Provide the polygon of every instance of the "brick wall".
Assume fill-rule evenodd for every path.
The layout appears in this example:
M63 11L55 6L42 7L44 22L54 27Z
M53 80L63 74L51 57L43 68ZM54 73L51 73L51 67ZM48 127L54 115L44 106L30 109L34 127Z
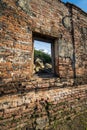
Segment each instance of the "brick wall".
M75 130L77 125L77 128L79 128L79 130L85 130L87 126L86 122L87 122L86 118L87 114L86 115L87 109L87 86L85 85L76 87L60 88L53 88L55 89L49 88L47 91L46 89L42 91L43 90L37 90L29 92L29 91L22 93L19 92L18 94L12 94L0 97L0 129L7 130L5 129L13 130L17 130L15 129L21 130L21 128L27 128L30 130L31 128L36 130L43 129L47 130L49 129L58 130L63 127L64 130L70 130L71 128L64 127L68 122L68 126L72 126L72 129L73 130ZM79 118L81 122L78 125L78 117L76 121L76 117L80 116L80 115L84 113L84 118L80 117ZM75 121L75 125L73 125L73 121ZM28 84L27 87L29 86ZM84 128L83 126L84 123Z
M87 80L87 15L75 8L73 8L73 22L74 34L75 54L75 58L76 62L75 66L76 70L76 74L77 78L79 77L83 77L84 80L85 76Z
M87 56L87 37L86 39L87 31L87 14L82 11L76 7L69 5L65 5L61 2L56 0L24 0L26 1L20 0L1 0L0 3L0 129L4 130L9 129L11 130L20 129L25 126L34 129L40 129L41 126L44 129L50 129L49 126L53 129L56 123L63 121L66 122L66 120L73 120L75 116L82 113L86 113L87 105L86 96L87 98L87 73L86 75L87 69L87 64L86 60ZM49 37L54 40L55 50L55 69L56 73L59 77L46 78L32 77L33 67L33 34L39 34L45 37ZM86 84L81 86L77 84ZM76 84L77 86L73 86Z
M15 1L1 1L0 4L1 7L0 8L1 15L0 18L1 31L0 40L0 83L2 82L6 82L14 80L17 80L22 78L26 78L30 76L29 74L31 69L31 65L32 51L32 35L31 31L28 30L28 26L31 22L32 21L27 18L28 17L20 8L18 9L16 5Z
M76 75L79 75L85 77L86 67L87 66L86 59L87 56L86 51L86 46L87 40L86 42L86 37L87 29L86 14L82 12L79 9L77 12L77 8L73 8L73 17L68 6L65 6L62 2L54 0L54 1L51 0L47 1L43 0L35 1L25 0L25 2L20 0L16 1L1 0L0 3L0 33L1 31L0 40L0 83L2 83L23 79L28 79L30 78L32 74L33 64L33 33L39 33L46 36L51 36L49 37L54 38L55 50L55 68L56 72L60 77L73 78L74 76L75 66L76 68ZM72 23L70 19L71 16L73 20L74 31L73 35L72 33ZM74 50L72 35L74 37L75 51ZM75 60L73 56L74 54L72 53L75 53ZM80 49L77 48L80 47ZM76 58L76 63L75 61ZM80 64L82 63L83 65Z
M34 1L25 0L25 2L24 4L23 0L22 3L20 0L16 2L15 0L13 1L11 1L1 0L0 5L1 6L0 9L1 13L0 18L0 29L1 33L0 38L0 80L2 83L5 82L21 79L25 79L30 77L32 73L32 64L33 56L32 52L33 52L32 32L37 32L43 34L47 36L51 36L57 38L63 31L63 38L65 38L65 40L67 36L67 40L69 43L71 37L69 32L67 32L66 28L63 27L62 23L62 19L64 16L69 14L67 7L63 4L58 1L40 1ZM56 57L56 61L58 58L58 54ZM25 4L27 1L28 3L29 4ZM58 67L58 63L56 66ZM68 61L67 64L68 66Z

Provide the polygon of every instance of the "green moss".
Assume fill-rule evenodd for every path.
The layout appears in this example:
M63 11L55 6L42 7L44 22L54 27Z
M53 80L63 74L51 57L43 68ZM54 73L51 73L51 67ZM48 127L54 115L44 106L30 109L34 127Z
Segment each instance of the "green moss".
M54 130L55 129L57 128L59 123L58 120L55 120L53 126Z
M0 120L3 120L5 118L1 117L0 116Z

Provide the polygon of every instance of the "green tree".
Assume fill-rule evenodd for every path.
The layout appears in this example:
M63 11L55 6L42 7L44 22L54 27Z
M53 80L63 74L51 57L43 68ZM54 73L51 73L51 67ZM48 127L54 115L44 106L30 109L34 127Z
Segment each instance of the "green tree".
M44 63L51 63L51 56L48 54L40 50L34 50L34 60L35 62L36 58L40 58L43 62Z

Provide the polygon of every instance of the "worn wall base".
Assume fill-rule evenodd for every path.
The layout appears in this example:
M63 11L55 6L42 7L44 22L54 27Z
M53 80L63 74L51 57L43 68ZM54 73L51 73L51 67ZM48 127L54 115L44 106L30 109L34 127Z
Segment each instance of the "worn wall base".
M5 129L12 130L27 130L24 128L32 128L32 130L53 130L51 129L58 130L61 126L61 128L64 126L65 130L70 128L70 127L65 125L69 124L72 128L72 130L76 130L73 127L72 122L73 120L75 124L75 120L74 119L83 113L86 113L87 111L87 85L83 85L76 87L58 88L52 88L47 90L47 89L43 91L39 89L40 90L27 92L16 94L17 93L1 96L0 99L0 129L7 130ZM87 123L86 118L87 119L85 116L81 116L84 118L84 122L86 122L82 124L86 125L82 128L86 128ZM77 126L79 124L76 124L76 128ZM82 119L81 117L81 121L83 121ZM86 129L82 129L80 130L84 130Z

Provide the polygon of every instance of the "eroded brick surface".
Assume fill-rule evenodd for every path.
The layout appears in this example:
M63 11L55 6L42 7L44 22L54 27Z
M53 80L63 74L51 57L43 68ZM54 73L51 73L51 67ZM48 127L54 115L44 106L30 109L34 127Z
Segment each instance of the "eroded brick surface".
M55 124L59 124L61 122L66 122L66 120L72 121L77 115L82 113L86 113L87 107L87 46L87 14L78 8L73 5L69 4L66 5L59 0L1 0L0 3L0 129L7 130L27 129L38 130L41 128L46 130L47 129L51 129L51 130L55 128ZM46 36L44 37L49 37L54 40L55 50L55 70L58 77L43 78L32 76L33 68L33 34L38 34ZM60 129L60 124L59 126L56 130ZM64 130L68 130L68 128L64 128ZM71 129L75 130L75 128Z
M20 79L28 79L30 78L32 74L33 64L33 33L39 33L46 36L49 36L54 39L55 49L55 66L56 72L60 77L64 77L68 78L72 77L83 77L83 81L85 76L86 77L87 77L86 73L87 69L86 68L87 64L86 62L87 52L86 48L87 48L86 42L87 44L87 14L82 11L76 7L72 6L73 5L65 6L62 2L58 1L54 0L54 1L50 0L48 1L42 0L36 1L38 0L31 0L33 1L27 0L24 1L20 0L16 0L18 1L13 0L7 1L9 0L1 0L0 3L0 33L1 31L0 40L0 79L1 83L3 83Z
M24 126L34 129L54 129L54 126L57 121L57 123L58 127L61 122L63 122L72 121L76 116L86 112L87 110L87 86L85 85L81 86L76 87L78 88L58 88L41 91L38 91L26 92L22 94L20 94L8 95L0 98L0 129L6 130L7 129L14 130L18 128L19 129L24 128Z

